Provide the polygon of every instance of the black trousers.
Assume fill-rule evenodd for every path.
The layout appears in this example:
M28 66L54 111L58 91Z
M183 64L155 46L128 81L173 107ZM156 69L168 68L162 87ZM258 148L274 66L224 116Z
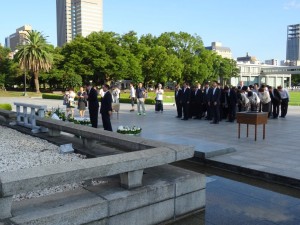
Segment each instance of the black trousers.
M276 102L274 102L273 104L272 102L273 110L273 118L277 118L279 115L279 109L280 103Z
M97 128L98 126L98 119L99 107L95 108L89 108L90 122L91 120L92 127Z
M184 103L182 104L183 108L183 114L185 120L186 118L186 121L189 117L189 107L190 107L188 103Z
M110 131L114 131L112 129L110 118L110 116L108 112L106 113L101 113L103 126L104 130Z
M182 110L182 105L179 100L178 102L177 100L176 104L177 112L177 116L181 118L182 116L182 112L183 108Z
M288 99L286 98L287 99L282 99L281 106L281 117L285 117L287 113L288 109Z

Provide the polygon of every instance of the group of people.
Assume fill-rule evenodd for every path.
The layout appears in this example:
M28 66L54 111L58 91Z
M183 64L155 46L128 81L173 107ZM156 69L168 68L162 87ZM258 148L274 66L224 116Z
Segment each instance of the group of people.
M78 102L78 108L80 116L83 118L87 107L89 111L91 126L97 129L98 125L98 120L99 106L100 108L100 113L102 117L102 121L104 130L112 131L111 120L110 122L110 117L112 113L112 103L117 100L112 95L109 90L109 85L106 84L102 85L102 87L99 91L88 82L85 86L85 92L83 87L81 87L77 94ZM68 116L74 117L75 101L75 97L76 95L72 88L71 90L66 91L64 97L64 105L66 105L66 112ZM99 104L98 95L102 96L101 97L101 108ZM114 94L114 89L113 92ZM118 94L119 96L119 91Z
M142 83L140 82L135 90L133 83L130 83L130 93L129 97L131 100L131 104L132 108L131 108L130 112L134 112L135 111L134 106L136 101L137 105L137 115L146 115L145 102L146 97L147 99L147 90L144 88ZM156 95L155 98L155 111L156 113L161 112L162 114L163 110L163 99L164 91L162 87L162 84L158 83L157 88L155 90Z
M229 88L228 86L221 87L217 81L213 81L211 84L207 83L202 88L200 82L193 86L190 86L186 81L181 88L179 84L175 88L175 99L177 110L177 118L182 118L182 120L187 120L191 118L198 119L204 118L211 121L212 124L218 124L222 119L226 119L229 122L233 122L236 118L236 112L250 111L263 112L267 112L269 117L276 118L280 117L284 118L287 114L289 98L289 94L287 90L279 86L276 88L263 84L259 87L257 83L253 85L233 87Z

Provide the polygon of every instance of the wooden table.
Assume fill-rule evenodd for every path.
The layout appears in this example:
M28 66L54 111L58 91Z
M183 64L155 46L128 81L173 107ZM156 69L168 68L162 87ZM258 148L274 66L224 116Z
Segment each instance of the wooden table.
M267 123L268 119L268 113L266 112L238 112L236 115L238 126L238 138L240 138L240 124L247 124L247 136L248 138L249 130L249 124L255 125L255 142L257 138L257 125L262 124L263 124L263 139L265 139L265 124Z

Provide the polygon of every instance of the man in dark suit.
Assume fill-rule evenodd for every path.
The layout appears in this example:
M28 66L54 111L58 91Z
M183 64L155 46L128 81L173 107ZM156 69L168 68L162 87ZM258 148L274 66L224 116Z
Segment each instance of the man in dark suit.
M98 126L98 120L99 104L98 97L97 99L98 93L94 87L89 83L87 83L86 86L87 95L85 97L88 102L88 107L89 111L90 119L92 126L92 127L97 128Z
M175 88L175 102L177 110L177 118L182 118L182 106L181 101L182 93L182 89L181 89L179 84L177 84Z
M206 113L206 118L204 119L209 120L213 119L212 118L212 115L211 108L209 104L210 99L212 91L212 89L210 87L208 82L206 82L205 85L203 92L203 113L207 112Z
M210 96L210 105L212 110L213 120L211 123L214 124L218 124L220 120L220 99L221 91L219 87L218 89L218 85L216 81L214 81L212 85L212 94Z
M201 84L199 83L197 83L195 87L195 93L194 91L195 101L195 105L194 109L195 115L195 119L200 119L202 118L203 110L203 93L201 88Z
M228 88L226 85L225 93L226 91L226 96L228 107L228 118L227 122L234 122L236 116L236 112L238 100L237 94L235 88Z
M108 89L109 89L109 86L106 84L105 83L102 87L104 92L104 95L101 100L101 105L100 112L102 117L102 121L104 129L105 130L109 131L113 131L112 128L111 124L110 117L112 113L112 96Z
M189 109L190 105L189 107L190 102L191 92L190 88L188 87L188 83L185 82L183 86L181 101L181 102L183 109L183 114L184 118L181 120L188 120L189 116Z

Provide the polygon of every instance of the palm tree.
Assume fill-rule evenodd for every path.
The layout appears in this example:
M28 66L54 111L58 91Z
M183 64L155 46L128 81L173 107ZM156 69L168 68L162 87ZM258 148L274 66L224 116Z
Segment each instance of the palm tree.
M36 92L39 93L39 72L42 70L47 72L51 69L53 61L52 56L49 52L49 46L46 41L45 37L38 31L33 30L27 32L24 43L17 47L17 52L14 57L19 64L22 70L29 71L33 73L34 79L35 84Z

